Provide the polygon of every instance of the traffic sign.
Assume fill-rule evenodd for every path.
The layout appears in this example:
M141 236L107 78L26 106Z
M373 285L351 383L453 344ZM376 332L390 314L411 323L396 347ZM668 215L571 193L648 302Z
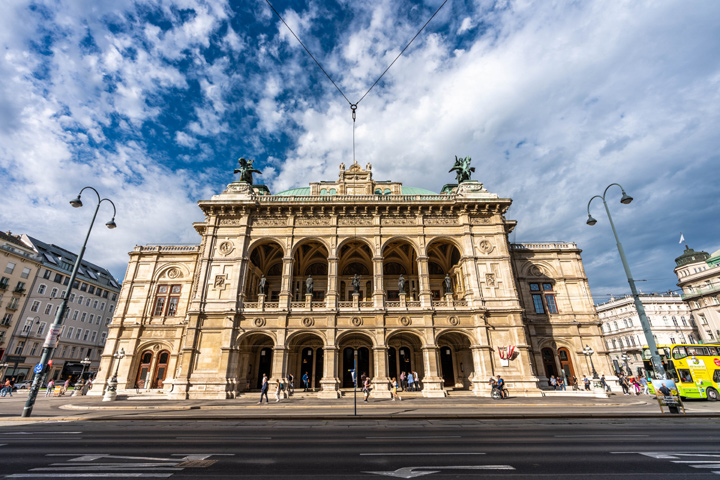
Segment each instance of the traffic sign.
M34 368L34 372L37 373L41 373L43 369L43 365L42 363L38 363Z

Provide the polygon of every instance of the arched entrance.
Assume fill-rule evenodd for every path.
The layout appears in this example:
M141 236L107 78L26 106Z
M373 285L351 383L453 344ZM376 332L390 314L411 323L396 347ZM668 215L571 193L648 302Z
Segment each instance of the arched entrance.
M310 388L314 390L321 388L320 382L323 377L324 371L324 343L322 338L318 335L314 333L301 333L289 339L288 346L288 372L294 376L294 388L304 388L302 377L307 373Z
M575 375L571 357L568 349L563 347L558 349L558 357L560 362L560 366L561 370L564 374L566 381L568 385L573 385L573 378Z
M239 357L240 365L238 377L238 383L241 390L259 389L261 385L263 374L267 375L268 379L271 379L274 339L267 334L260 332L252 332L245 335L240 341L239 347L240 353Z
M358 380L363 373L371 377L375 377L374 368L374 364L372 356L372 350L373 344L371 339L366 334L350 332L339 339L338 343L340 350L340 356L338 370L338 374L341 388L353 388L352 373L354 366L354 350L358 350L357 376Z
M136 388L142 389L146 388L146 384L150 383L150 372L153 356L153 352L150 350L146 350L141 353L140 359L140 364L138 367L136 378L134 386Z
M170 352L166 350L162 350L158 355L158 360L156 365L154 371L153 379L151 388L163 388L165 379L167 374L169 360L170 356Z
M424 371L422 357L422 340L417 334L404 331L390 333L386 341L388 348L388 357L387 362L388 378L395 378L400 382L401 375L404 371L406 377L409 372L416 372L421 379L424 375Z
M472 354L470 339L466 334L455 331L447 331L438 336L437 343L439 351L440 374L444 380L444 384L446 388L466 389L470 389L475 372Z
M282 285L283 249L277 242L271 241L254 246L249 256L248 269L246 277L245 290L245 295L246 301L258 301L260 279L264 274L265 278L265 289L266 301L278 301Z
M546 347L541 350L542 359L545 371L545 375L549 380L551 376L557 376L558 374L555 360L555 356L552 349Z
M328 290L328 252L324 245L317 241L307 241L296 248L293 258L293 279L292 290L293 300L297 302L305 301L306 295L306 280L312 276L313 286L312 301L323 301Z

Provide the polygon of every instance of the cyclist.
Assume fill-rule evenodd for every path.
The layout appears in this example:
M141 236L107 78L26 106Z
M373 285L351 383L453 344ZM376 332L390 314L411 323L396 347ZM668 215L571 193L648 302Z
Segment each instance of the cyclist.
M501 398L507 398L507 391L506 391L504 386L505 382L504 381L499 374L498 376L497 374L496 387L499 391L501 396Z

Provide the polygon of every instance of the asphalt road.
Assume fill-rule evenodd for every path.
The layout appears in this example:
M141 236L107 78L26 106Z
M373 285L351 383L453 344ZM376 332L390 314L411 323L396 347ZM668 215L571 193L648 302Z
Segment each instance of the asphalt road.
M315 478L372 479L391 475L397 478L425 477L429 479L509 478L575 478L720 479L720 419L674 418L663 419L595 420L391 420L366 421L252 420L215 422L205 421L128 421L52 422L0 426L0 478L188 478L221 479Z

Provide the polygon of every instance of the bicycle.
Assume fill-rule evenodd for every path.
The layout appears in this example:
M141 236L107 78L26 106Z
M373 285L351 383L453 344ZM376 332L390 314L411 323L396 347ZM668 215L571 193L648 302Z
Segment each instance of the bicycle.
M505 395L503 397L503 394L497 386L493 386L491 392L491 397L496 400L497 400L510 397L509 396L509 392L506 387L503 390Z

